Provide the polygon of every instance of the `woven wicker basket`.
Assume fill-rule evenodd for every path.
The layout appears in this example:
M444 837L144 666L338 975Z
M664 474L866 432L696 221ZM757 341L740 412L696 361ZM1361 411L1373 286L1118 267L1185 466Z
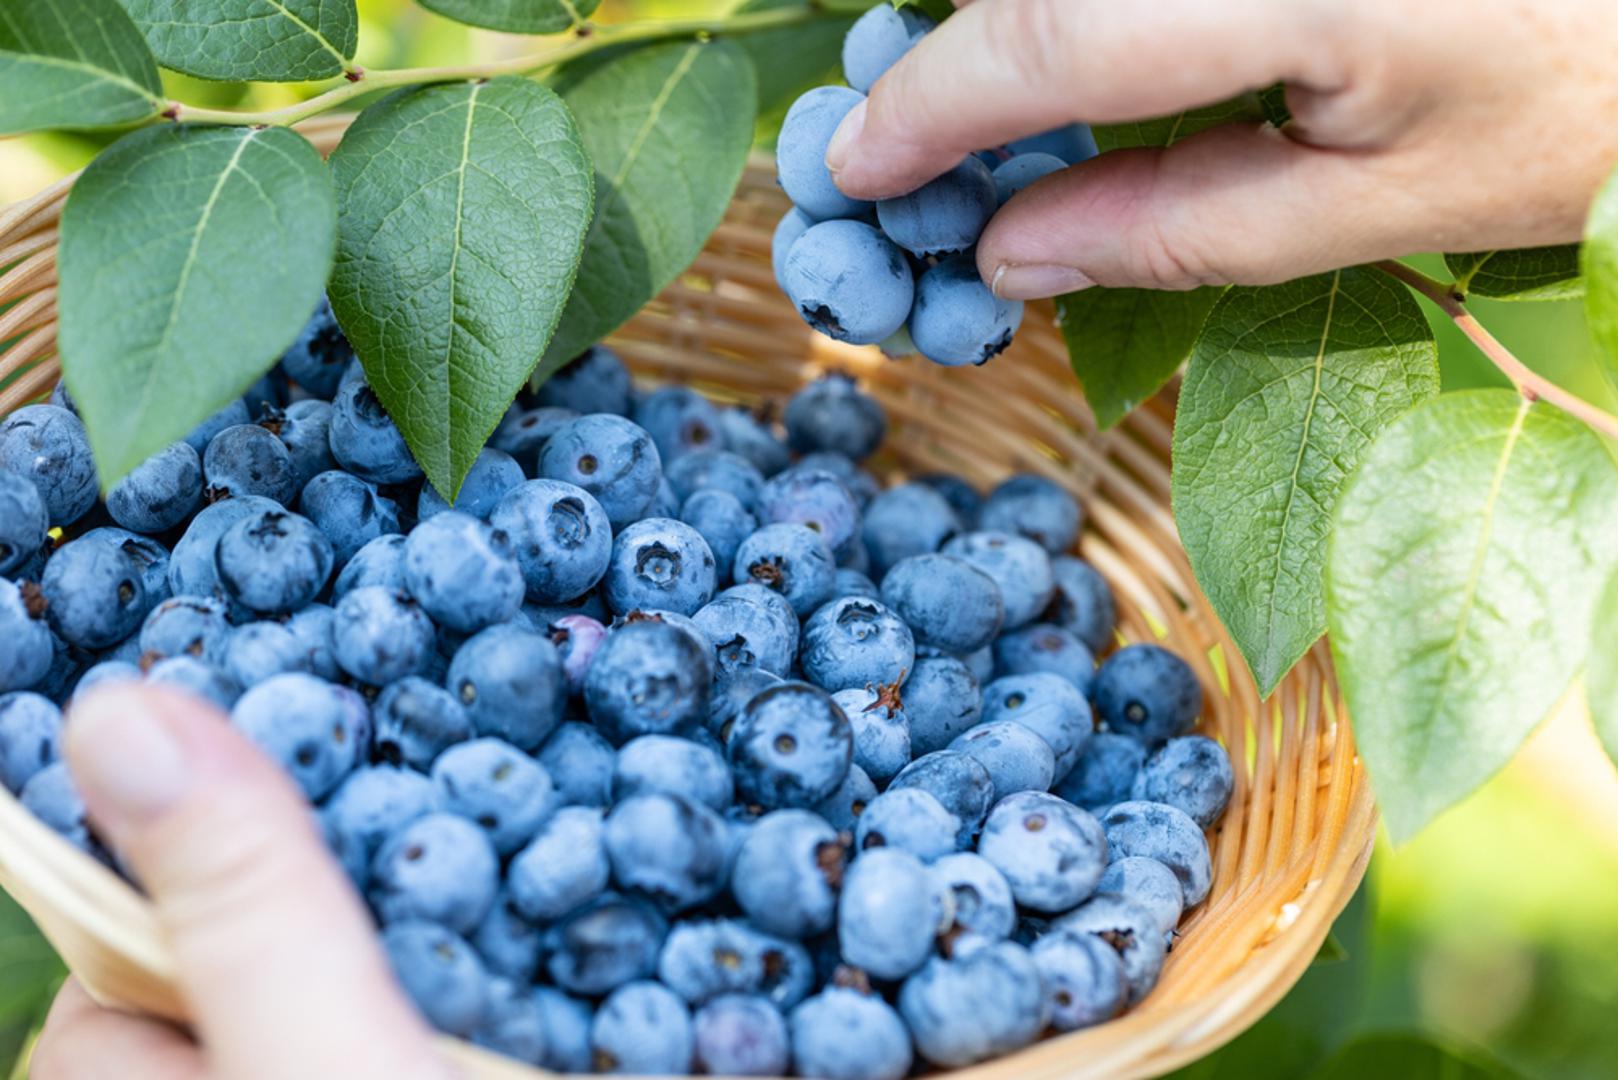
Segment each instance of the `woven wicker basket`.
M642 378L685 382L720 399L781 401L802 382L831 367L855 373L888 410L892 430L875 466L884 477L945 468L987 487L1014 470L1037 471L1067 486L1085 503L1088 524L1079 549L1110 581L1119 601L1120 631L1126 640L1161 640L1192 662L1208 694L1201 729L1229 748L1237 777L1231 809L1211 836L1215 876L1210 897L1187 917L1155 991L1128 1016L962 1072L975 1077L1131 1077L1157 1075L1197 1058L1234 1037L1271 1008L1302 974L1363 876L1373 841L1376 814L1324 644L1314 648L1263 703L1231 643L1194 582L1169 509L1170 395L1152 401L1111 432L1098 434L1071 374L1048 307L1033 305L1013 348L985 369L950 370L921 361L887 362L876 350L842 347L807 330L779 293L769 263L770 232L785 206L765 162L748 169L726 220L690 270L616 335L612 342ZM40 825L0 788L0 883L28 910L87 987L103 1001L184 1021L165 943L144 901L129 887ZM57 222L72 177L0 213L0 343L16 338L0 357L0 381L22 372L0 395L0 416L49 392L55 380ZM469 1076L534 1077L534 1072L453 1041L445 1042ZM348 119L333 116L301 128L324 153L336 144Z

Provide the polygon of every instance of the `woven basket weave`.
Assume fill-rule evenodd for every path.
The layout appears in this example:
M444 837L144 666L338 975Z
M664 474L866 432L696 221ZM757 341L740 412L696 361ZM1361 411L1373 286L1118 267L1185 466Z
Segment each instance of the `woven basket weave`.
M976 1078L1133 1077L1159 1075L1205 1054L1238 1034L1272 1007L1302 974L1366 871L1376 818L1326 647L1318 643L1263 703L1232 644L1195 584L1169 509L1169 455L1173 403L1168 393L1145 405L1111 432L1098 434L1065 361L1065 349L1047 306L1033 305L1012 349L985 368L950 370L918 360L888 362L875 350L841 346L808 331L775 286L769 255L771 231L786 205L763 161L747 170L728 216L689 271L617 334L612 342L642 379L685 382L717 398L742 402L781 401L802 382L829 368L853 372L889 412L891 433L874 466L885 480L913 471L951 470L986 488L1014 470L1039 472L1065 485L1085 504L1088 522L1079 551L1108 578L1117 596L1123 639L1163 641L1193 664L1208 694L1200 729L1228 747L1237 778L1231 808L1210 836L1215 874L1209 900L1188 915L1156 990L1126 1017L961 1072ZM129 887L40 825L0 788L0 883L28 910L90 991L107 1002L184 1021L165 944L144 901ZM57 221L72 177L0 213L0 344L0 383L21 372L0 395L0 416L48 393L55 382ZM533 1071L446 1039L446 1045L471 1077L534 1077ZM331 116L300 128L324 153L336 144L348 118Z

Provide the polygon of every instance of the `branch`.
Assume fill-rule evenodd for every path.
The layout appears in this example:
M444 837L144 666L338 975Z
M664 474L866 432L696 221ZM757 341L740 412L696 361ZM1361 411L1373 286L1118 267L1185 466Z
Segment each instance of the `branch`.
M1521 395L1529 401L1544 400L1604 435L1618 439L1618 418L1562 388L1529 368L1487 330L1465 306L1465 298L1457 286L1447 285L1393 259L1372 264L1375 268L1406 284L1440 308L1454 323L1509 380Z
M810 0L801 6L709 17L641 22L600 27L585 23L573 30L573 40L528 54L480 64L367 71L356 68L342 78L346 80L303 102L281 108L259 111L209 109L171 101L160 119L212 124L288 126L337 107L356 97L379 90L432 83L531 74L614 46L707 35L753 32L802 24L822 14L819 0Z

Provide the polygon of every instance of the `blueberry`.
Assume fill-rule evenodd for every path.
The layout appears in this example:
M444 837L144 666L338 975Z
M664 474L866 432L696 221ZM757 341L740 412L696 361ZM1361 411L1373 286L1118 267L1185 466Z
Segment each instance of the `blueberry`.
M381 536L400 533L397 505L394 501L379 494L375 486L341 470L331 470L315 475L303 489L298 504L299 512L315 524L332 545L335 565L341 568L370 542Z
M611 869L605 842L602 811L592 806L567 806L556 811L540 826L537 835L511 860L507 879L513 905L526 918L540 923L555 920L602 895L608 886Z
M604 835L614 879L625 890L648 898L667 911L684 910L712 899L724 887L727 864L727 832L722 819L709 808L684 796L661 793L637 794L619 801L607 817Z
M838 938L845 961L878 978L894 980L903 978L922 966L933 952L935 936L947 928L951 901L921 860L906 850L891 847L868 850L855 860L845 877L839 901Z
M530 977L522 977L501 971L480 945L483 935L482 930L473 945L478 946L489 969L497 975L489 980L488 1002L484 1018L470 1036L473 1043L529 1065L540 1066L548 1053L546 1018L540 1005L529 991Z
M733 568L734 580L761 585L785 597L799 617L807 616L829 599L835 580L835 561L824 539L810 528L796 524L776 524L763 527L743 541L737 552Z
M861 92L844 87L822 86L807 91L793 103L785 116L777 142L777 169L779 182L793 203L815 220L858 216L871 210L870 203L848 197L838 188L825 164L825 155L833 134L845 116L865 99Z
M477 733L502 738L528 753L538 748L559 723L566 696L560 658L548 638L508 623L487 628L470 638L455 653L447 673L446 685L466 709Z
M766 483L760 494L758 518L766 524L797 524L806 526L818 534L836 557L845 559L860 542L861 516L859 504L842 480L829 471L798 466L780 473Z
M16 795L35 774L58 759L63 716L59 707L40 694L21 691L0 695L0 784Z
M996 802L1016 792L1043 792L1048 790L1055 767L1055 757L1050 745L1040 736L1029 728L1009 720L982 723L954 739L949 748L972 756L987 768L994 783Z
M203 485L202 465L196 451L183 442L172 445L149 458L118 482L106 495L107 511L119 525L132 531L151 534L164 532L178 525L191 515L201 500Z
M215 666L186 655L180 655L161 660L152 666L146 674L147 684L174 687L225 710L232 709L242 694L242 688L227 674Z
M1045 618L1060 625L1075 635L1093 654L1101 652L1112 642L1117 619L1115 601L1110 587L1106 581L1089 563L1073 556L1059 556L1051 560L1056 589L1051 604Z
M894 565L882 580L882 600L912 628L917 643L957 653L971 652L989 643L999 631L1005 616L1004 602L993 578L967 561L951 555L926 554L907 557Z
M738 407L721 410L719 418L720 431L727 448L747 459L766 477L771 476L790 465L789 451L762 409L757 413Z
M619 355L613 349L598 344L588 349L552 375L538 387L537 394L540 405L570 409L580 414L603 413L627 415L631 406L632 388L630 374Z
M840 832L852 833L865 809L878 795L877 787L866 772L857 764L851 764L843 781L833 793L810 808Z
M720 667L715 678L708 716L705 725L706 730L722 743L726 742L742 709L758 694L768 688L782 684L785 680L761 668L743 666L731 668Z
M1097 670L1091 695L1098 719L1112 731L1131 736L1149 747L1190 732L1203 706L1202 689L1192 668L1175 653L1154 644L1134 644L1119 649Z
M31 481L46 508L51 526L66 526L80 519L95 505L98 491L97 472L84 426L72 411L52 405L29 405L18 409L0 421L0 471L13 473Z
M772 235L771 249L772 265L778 286L785 290L784 271L785 261L791 247L815 221L796 206L789 208L779 221Z
M522 466L526 475L532 476L537 470L539 456L547 442L565 425L579 418L580 413L572 409L546 406L529 409L513 404L490 439L489 448L508 454Z
M916 296L916 282L904 252L877 229L861 221L831 220L810 227L791 248L784 265L784 290L810 327L836 340L858 345L877 344L904 325Z
M955 852L935 860L929 867L934 887L951 897L953 917L951 932L957 936L967 934L990 940L1006 939L1010 936L1016 924L1016 907L1009 883L996 867L977 853Z
M878 201L876 207L881 228L896 244L922 259L956 254L973 246L998 205L996 183L987 165L970 155L953 168L907 194ZM971 278L979 283L974 260L966 259L962 265L971 265ZM914 322L911 327L912 337L921 345ZM922 298L918 295L918 313ZM1015 305L1020 315L1021 303Z
M469 1035L483 1023L488 1007L488 976L472 947L452 930L429 921L415 919L391 923L382 931L382 942L395 975L410 998L434 1027L449 1034Z
M285 625L297 641L303 657L303 670L327 680L337 680L341 673L335 659L333 631L335 616L335 609L323 604L310 604L286 620Z
M693 1052L693 1036L690 1015L684 1004L672 991L654 981L638 981L619 986L606 999L594 1017L591 1032L594 1070L601 1073L654 1074L683 1074L690 1071Z
M1119 1014L1125 1006L1129 990L1119 953L1101 937L1088 933L1051 933L1033 943L1031 953L1044 985L1052 1026L1059 1031L1070 1031L1104 1022Z
M935 22L919 10L908 8L896 9L886 4L879 4L869 10L856 21L845 36L842 48L842 62L845 76L850 86L862 93L868 93L879 78L936 26Z
M913 788L929 793L961 822L961 829L957 836L957 847L967 847L984 822L993 803L994 787L992 778L985 767L973 757L953 750L938 750L919 757L899 773L889 785L889 792Z
M507 742L494 738L480 738L452 746L439 755L432 765L432 777L438 791L440 808L475 823L486 832L497 854L506 857L528 844L554 808L551 779L542 766Z
M716 562L716 574L719 580L729 580L736 554L742 542L758 528L758 520L730 492L717 489L702 489L692 494L679 509L679 520L694 529L707 544Z
M712 1000L697 1011L693 1020L694 1067L705 1074L759 1077L785 1075L790 1063L790 1049L786 1022L780 1011L765 998L750 994L726 994Z
M1093 656L1077 637L1062 627L1049 623L1034 623L1003 635L995 641L993 649L995 674L1003 676L1043 672L1056 675L1068 681L1083 694L1089 695L1096 674Z
M232 724L284 768L313 802L327 796L364 758L368 750L370 719L365 701L355 692L302 673L288 673L273 676L245 692L231 711Z
M336 392L344 372L355 357L354 351L341 330L328 300L324 298L293 344L282 357L280 363L287 376L300 387L316 397L329 398Z
M538 751L538 759L553 778L558 799L565 805L600 807L609 805L612 777L616 762L616 753L609 742L591 725L575 722L561 724Z
M726 743L741 800L770 809L811 805L829 796L842 781L852 760L852 731L846 716L826 692L806 683L788 682L762 691L742 709Z
M631 622L610 632L586 675L584 697L591 719L609 740L620 744L638 735L677 733L697 725L707 713L712 670L706 649L684 630L659 618Z
M916 477L916 482L933 489L946 499L964 528L976 528L983 499L974 487L958 475L950 473L930 473Z
M1090 705L1081 692L1069 681L1051 673L1036 673L1003 677L989 684L983 691L983 718L985 722L1008 721L1018 723L1038 735L1048 744L1054 755L1053 783L1059 783L1070 774L1092 736L1093 722Z
M612 533L605 510L595 497L573 484L552 480L535 480L518 485L504 495L489 515L491 524L509 536L531 600L543 603L555 603L581 596L594 587L607 570L612 551Z
M876 400L861 391L852 376L839 372L830 372L800 389L788 401L783 416L790 448L801 453L828 451L844 454L856 461L863 461L876 451L886 434L887 422L882 408Z
M1178 878L1168 867L1154 859L1131 855L1111 863L1098 884L1098 893L1119 895L1135 902L1152 914L1165 936L1173 934L1184 908L1184 894Z
M1035 151L1016 155L994 167L992 175L996 190L997 204L1002 206L1015 195L1041 178L1067 168L1067 162L1051 154Z
M831 986L795 1008L789 1017L794 1070L799 1075L835 1080L900 1080L909 1074L912 1060L911 1037L898 1013L878 996L863 994L853 989Z
M996 487L985 500L979 516L979 529L1020 534L1040 544L1053 556L1070 550L1077 539L1083 520L1081 509L1071 494L1054 482L1041 476L1026 473L1012 476Z
M1022 320L1024 308L1022 301L1006 300L995 295L979 276L974 258L969 254L951 256L930 268L916 281L914 309L908 327L919 351L932 361L947 366L982 365L1008 348Z
M1039 973L1028 951L1009 941L988 943L952 960L934 958L904 983L899 996L899 1010L909 1026L920 1054L934 1064L945 1067L959 1067L1016 1050L1031 1043L1044 1030L1047 1020L1046 1003Z
M842 690L832 696L849 720L853 736L853 761L873 780L886 783L911 762L911 745L908 718L904 710L897 683Z
M523 575L507 534L475 517L456 511L446 511L418 525L410 534L405 546L404 571L408 589L439 626L461 633L471 633L516 617L521 607L525 589Z
M876 600L880 600L880 591L868 575L862 572L848 568L839 567L835 574L834 583L833 599L848 597L860 597Z
M372 861L369 899L385 925L414 918L436 921L462 934L469 933L481 923L495 900L499 875L498 858L483 828L454 814L435 812L418 817L387 836Z
M443 498L429 481L422 486L417 505L417 518L423 521L452 508L477 518L487 520L498 502L511 490L524 482L525 476L522 468L510 454L498 449L487 447L481 451L463 480L460 490L453 504Z
M616 537L603 583L610 609L622 615L638 609L667 609L686 616L695 612L711 599L716 585L716 569L713 554L698 532L682 522L663 518L648 518L624 528Z
M334 657L341 668L355 679L372 686L383 686L424 670L436 645L431 620L409 596L380 586L362 586L349 592L337 603L333 620Z
M232 525L220 538L214 557L219 579L229 596L260 615L293 612L313 600L328 582L335 562L332 544L309 519L280 509L260 511Z
M1194 907L1206 898L1211 888L1212 864L1206 837L1196 823L1182 811L1170 805L1143 801L1127 801L1113 806L1101 817L1111 860L1117 861L1134 855L1158 860L1172 870L1181 883L1186 908Z
M614 529L621 528L637 520L655 500L662 477L661 458L651 437L643 428L619 416L592 413L565 424L546 444L540 456L540 476L566 482L589 492L599 503Z
M723 810L733 801L732 781L728 766L721 754L712 748L686 739L663 735L644 735L631 740L618 752L612 778L612 798L617 801L643 794L661 793L677 795L717 810Z
M66 641L87 649L103 649L117 644L135 632L151 609L165 597L148 591L143 567L131 555L126 539L134 535L115 529L94 529L59 549L47 563L39 586L48 605L46 612L51 628Z
M102 851L99 841L93 837L88 823L86 807L66 764L62 762L54 762L33 775L22 788L18 797L23 807L37 819L80 850L99 857Z
M438 795L432 783L426 776L411 769L381 765L360 768L348 776L324 804L320 813L328 843L356 886L363 891L369 883L370 865L379 847L387 837L411 822L438 809Z
M344 384L333 397L329 433L332 454L341 467L367 481L381 485L405 483L420 478L422 473L399 430L384 408L371 387L362 379Z
M292 672L309 672L309 661L307 651L297 637L285 626L277 622L259 621L236 628L227 641L223 669L241 687L250 688L275 675Z
M242 399L249 417L268 417L279 411L287 404L291 388L284 370L279 364L258 378L244 393Z
M977 851L1005 875L1020 906L1044 912L1059 912L1069 910L1093 894L1108 860L1108 840L1095 817L1055 796L1026 790L999 801L989 815Z
M905 710L909 720L912 751L917 757L947 748L954 739L977 724L981 713L981 690L977 680L962 662L951 657L929 657L918 660L904 687Z
M665 470L665 479L682 503L703 490L717 490L732 495L748 513L755 509L766 480L755 465L745 457L728 450L707 448L689 451L670 461Z
M845 598L828 602L809 619L804 628L801 661L807 678L825 689L836 690L852 687L897 685L902 682L915 663L914 639L908 626L880 602L861 598Z
M19 570L43 548L50 522L45 503L38 489L25 474L8 471L0 465L0 575L10 575Z
M80 678L73 691L75 699L97 686L105 684L134 683L141 681L142 673L135 663L123 660L114 659L102 661L87 669Z
M979 531L956 536L943 545L943 552L966 560L993 578L1000 589L1005 609L1004 629L1010 630L1033 621L1047 608L1054 594L1055 583L1050 558L1039 545L1022 536L1000 532Z
M406 590L404 567L404 554L407 537L397 532L380 536L368 542L355 553L342 568L332 586L334 603L354 589L369 585L383 586L391 591L402 592Z
M197 425L183 440L200 455L204 455L212 439L229 427L251 424L252 415L244 399L238 398L228 403Z
M819 816L804 810L781 810L763 815L748 833L735 859L731 885L736 901L754 924L767 933L796 940L823 932L834 926L837 893L844 871L845 848L837 833Z
M208 444L202 459L203 473L211 498L216 499L221 495L237 497L252 495L270 499L285 506L291 504L297 495L297 476L289 449L275 434L256 424L239 424L221 430Z
M428 770L442 752L472 737L471 722L464 709L451 693L434 683L414 675L407 675L387 685L373 704L374 734L376 753L383 760L422 770Z
M609 894L571 912L547 930L545 945L545 970L553 983L572 993L598 997L627 982L649 977L655 972L658 955L668 929L664 920L649 904L630 898Z
M1183 811L1203 829L1210 828L1224 812L1233 791L1234 775L1228 754L1218 743L1204 736L1192 735L1171 739L1150 756L1136 779L1130 797L1134 799L1169 804Z
M640 399L634 410L634 418L651 436L667 468L672 468L672 462L683 454L696 451L721 448L723 437L718 428L718 409L703 396L687 387L672 385L658 388Z
M77 416L79 415L76 404L64 380L59 379L53 387L48 399L49 404L66 410Z
M1071 165L1094 157L1098 153L1094 137L1087 125L1075 123L1012 142L1007 147L1014 154L1035 153L1048 153Z
M0 655L0 693L31 689L45 679L53 661L54 649L51 632L46 617L48 602L39 587L31 584L18 585L0 578L0 639L7 643Z
M539 1008L546 1027L546 1050L541 1065L548 1070L565 1073L585 1073L591 1069L589 1030L593 1015L590 1005L552 987L536 986L529 992Z
M963 822L932 795L918 787L894 787L872 800L859 817L855 833L855 849L863 854L886 846L905 851L924 861L930 861L957 850L957 839L963 831Z
M877 575L881 576L902 559L937 552L961 529L961 520L945 498L931 488L921 483L906 483L886 490L874 498L864 513L863 538Z
M173 595L205 596L223 593L215 561L218 543L225 532L235 524L264 510L281 510L280 506L272 500L249 496L228 499L205 507L196 514L172 552L168 573L170 590Z
M1131 799L1135 781L1145 762L1146 750L1142 743L1130 736L1098 731L1084 746L1071 773L1056 785L1056 793L1077 805L1099 814L1114 804Z
M1164 935L1152 913L1133 900L1116 894L1100 894L1055 922L1048 937L1071 935L1089 935L1110 946L1120 959L1128 992L1126 1001L1131 1005L1137 1003L1154 987L1161 971L1166 947Z

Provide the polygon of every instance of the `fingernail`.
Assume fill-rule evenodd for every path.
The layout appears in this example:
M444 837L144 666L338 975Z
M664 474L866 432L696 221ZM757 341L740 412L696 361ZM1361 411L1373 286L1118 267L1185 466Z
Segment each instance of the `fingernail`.
M114 829L151 820L179 802L193 781L186 750L164 722L150 696L124 687L89 693L73 706L65 732L70 765L81 790L98 814Z
M1094 281L1075 268L1052 264L1003 264L995 271L991 284L992 291L1002 299L1027 300L1044 298L1078 291L1094 285Z
M828 145L825 160L828 169L834 176L842 170L846 164L853 146L863 130L867 105L866 101L861 101L845 116Z

